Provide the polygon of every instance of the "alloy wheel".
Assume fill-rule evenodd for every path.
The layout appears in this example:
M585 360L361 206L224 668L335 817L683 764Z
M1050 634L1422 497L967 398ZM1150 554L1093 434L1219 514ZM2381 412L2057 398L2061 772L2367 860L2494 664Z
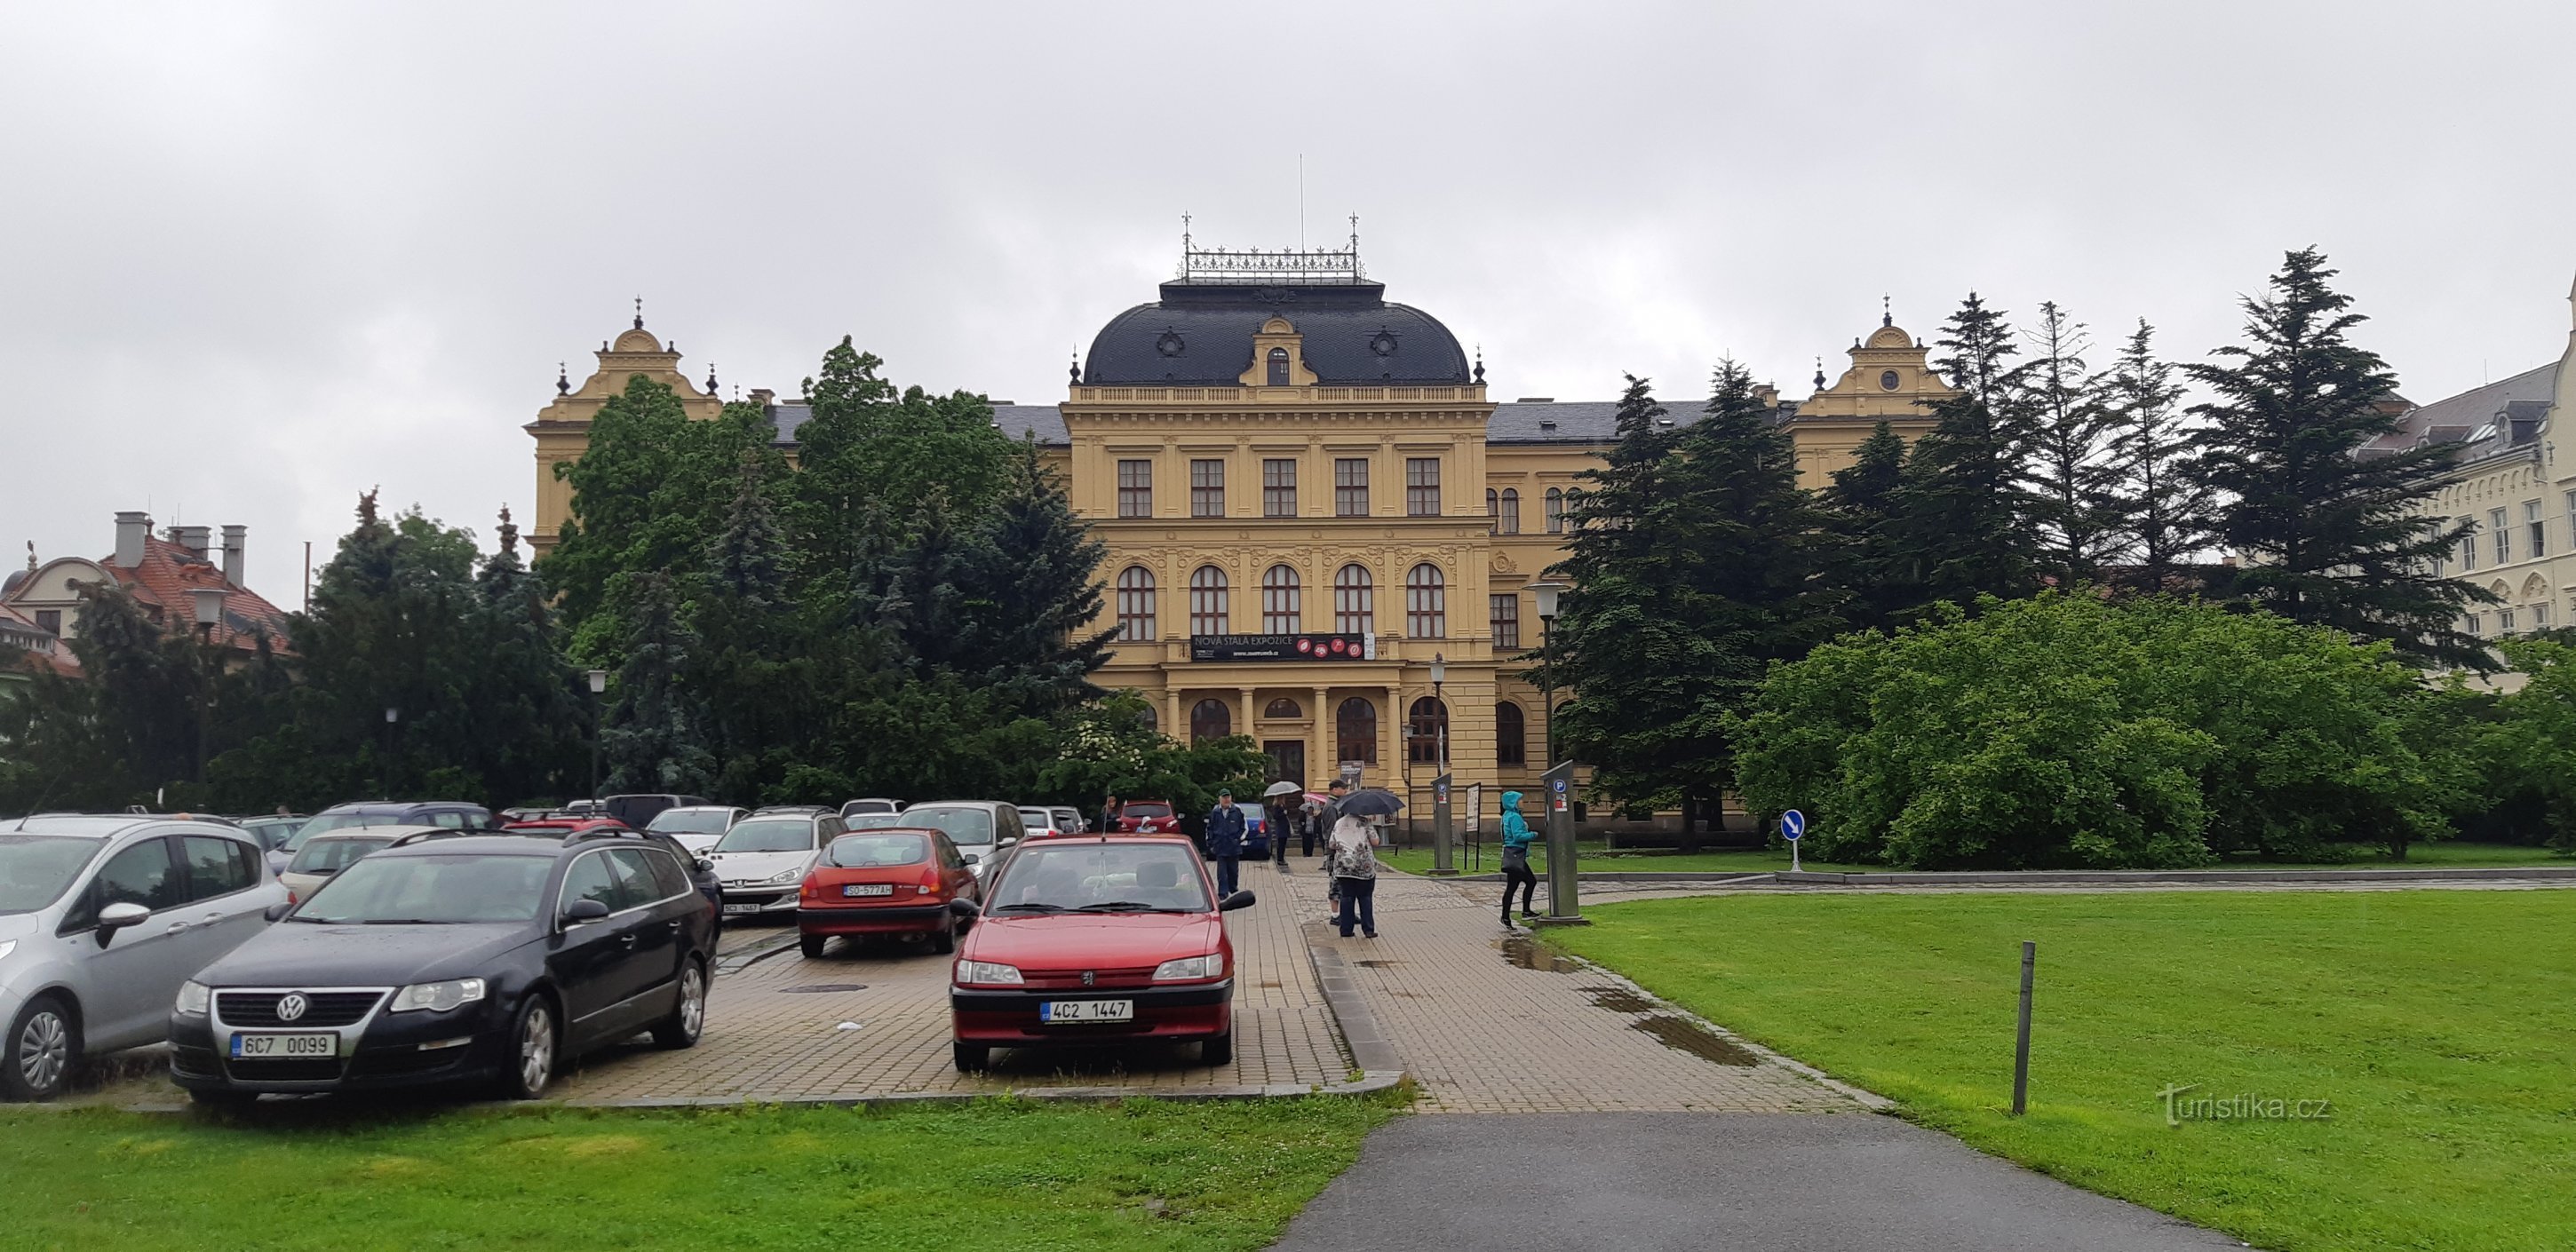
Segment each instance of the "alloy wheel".
M41 1008L27 1018L17 1041L19 1074L22 1085L31 1092L51 1095L63 1081L70 1065L70 1030L59 1011L49 1006Z
M550 1080L556 1046L550 1013L545 1005L541 1002L531 1006L526 1015L519 1048L519 1065L521 1088L530 1099L542 1093Z
M683 971L681 989L680 1023L685 1036L694 1039L701 1033L705 1015L707 989L705 973L697 963L691 961Z

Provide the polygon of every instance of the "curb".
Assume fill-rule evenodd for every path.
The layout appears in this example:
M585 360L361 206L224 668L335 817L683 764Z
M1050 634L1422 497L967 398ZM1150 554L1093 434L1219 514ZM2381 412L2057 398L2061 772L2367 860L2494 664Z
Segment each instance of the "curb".
M2225 883L2237 882L2419 882L2545 880L2576 879L2576 866L2537 866L2533 867L2315 870L1954 871L1879 871L1863 872L1771 871L1749 874L1732 874L1709 871L1582 871L1576 876L1581 883L1677 883L1744 886L1772 885L1879 886ZM1491 883L1504 881L1499 874L1460 876L1455 882Z
M1317 942L1315 932L1323 923L1308 922L1304 929L1310 959L1327 1004L1339 1027L1353 1064L1368 1075L1388 1074L1399 1080L1405 1075L1399 1055L1350 977L1349 967L1339 951Z

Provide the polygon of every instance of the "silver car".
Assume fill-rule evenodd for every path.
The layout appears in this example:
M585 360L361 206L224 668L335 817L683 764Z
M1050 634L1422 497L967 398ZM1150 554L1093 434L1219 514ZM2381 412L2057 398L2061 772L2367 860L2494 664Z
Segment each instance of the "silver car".
M17 1100L44 1100L61 1094L84 1059L161 1040L180 984L266 927L272 908L282 912L288 896L270 873L256 838L233 826L182 818L128 815L40 815L0 825L0 1023L0 1093Z

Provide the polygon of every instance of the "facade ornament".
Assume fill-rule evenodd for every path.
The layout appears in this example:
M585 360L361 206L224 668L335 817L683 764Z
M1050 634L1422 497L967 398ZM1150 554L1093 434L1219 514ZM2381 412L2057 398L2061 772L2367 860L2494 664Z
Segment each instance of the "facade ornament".
M558 395L569 395L571 388L568 379L568 374L565 362L559 362Z
M633 328L637 330L644 330L644 323L641 313L642 299L639 294L634 300L635 310L633 322Z
M706 393L711 396L718 396L719 386L715 364L711 360L710 365L710 371L705 387Z

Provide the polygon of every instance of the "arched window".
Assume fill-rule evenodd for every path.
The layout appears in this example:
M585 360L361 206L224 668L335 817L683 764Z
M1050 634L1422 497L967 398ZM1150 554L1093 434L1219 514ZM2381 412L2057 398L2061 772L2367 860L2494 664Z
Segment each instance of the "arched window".
M1190 731L1193 744L1206 740L1224 737L1232 733L1230 709L1221 700L1204 699L1193 705L1190 716Z
M1335 633L1364 635L1373 632L1373 581L1367 567L1354 563L1340 567L1335 580Z
M1545 492L1544 505L1546 532L1552 534L1561 534L1564 530L1564 493L1561 488L1551 487Z
M1336 749L1338 761L1372 764L1377 763L1377 715L1373 704L1365 698L1353 697L1342 702L1336 713Z
M1159 729L1159 716L1153 704L1149 702L1142 710L1139 720L1148 731L1155 731Z
M1121 571L1116 581L1117 639L1121 642L1152 642L1158 638L1155 597L1156 591L1154 576L1142 566L1131 566Z
M1445 637L1445 581L1441 569L1427 562L1415 565L1409 572L1406 585L1407 601L1406 635L1416 639L1437 639Z
M1408 720L1410 733L1407 742L1407 759L1414 764L1440 765L1440 742L1448 729L1445 705L1431 697L1422 697L1413 702L1409 710Z
M1516 488L1502 490L1497 528L1499 535L1516 535L1520 532L1519 509L1519 496Z
M1283 697L1275 698L1266 705L1263 712L1263 718L1273 720L1292 720L1302 718L1304 714L1301 706L1293 699Z
M1296 634L1302 631L1301 579L1296 570L1287 564L1271 566L1264 574L1262 587L1263 607L1263 634Z
M1489 521L1489 534L1500 534L1500 494L1496 489L1488 488L1486 492L1486 502Z
M1274 347L1269 352L1267 358L1267 376L1268 386L1290 386L1290 356L1285 348Z
M1229 591L1227 576L1219 567L1205 565L1193 572L1190 582L1190 629L1193 637L1230 634Z
M1497 764L1507 766L1519 766L1527 764L1525 716L1517 704L1501 702L1496 707Z

